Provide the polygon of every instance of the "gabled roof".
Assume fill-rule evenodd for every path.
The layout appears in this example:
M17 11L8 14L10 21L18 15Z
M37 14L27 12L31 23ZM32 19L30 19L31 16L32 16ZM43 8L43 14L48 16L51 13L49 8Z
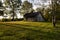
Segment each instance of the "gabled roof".
M36 12L32 13L27 13L23 16L26 18L34 18L38 16L39 15L41 15L44 20L46 21L46 20L41 12Z
M26 17L30 17L28 18L35 17L40 14L39 12L36 12L32 13L27 13L23 16Z

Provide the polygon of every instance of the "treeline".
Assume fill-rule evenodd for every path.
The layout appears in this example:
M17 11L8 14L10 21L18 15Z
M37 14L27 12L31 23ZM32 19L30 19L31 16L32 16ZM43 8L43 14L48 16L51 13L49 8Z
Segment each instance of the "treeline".
M27 1L22 2L21 0L7 0L3 3L5 4L4 8L9 7L12 9L11 11L6 14L8 14L12 13L13 15L12 16L14 21L14 16L16 16L15 12L13 12L17 9L15 8L19 8L20 12L20 14L25 15L23 14L28 13L32 11L36 12L34 11L41 12L42 12L44 17L47 19L45 20L51 21L52 20L53 12L54 14L55 15L57 20L60 20L60 1L58 0L53 0L53 5L51 1L51 4L48 5L48 7L44 5L39 5L43 7L37 8L35 11L33 8L33 4ZM2 3L0 1L0 6L2 6ZM39 0L37 0L37 1L38 1Z

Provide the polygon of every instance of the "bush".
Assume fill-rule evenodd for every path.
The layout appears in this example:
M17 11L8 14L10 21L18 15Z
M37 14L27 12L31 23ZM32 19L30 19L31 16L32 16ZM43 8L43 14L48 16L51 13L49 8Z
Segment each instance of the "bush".
M18 19L17 17L16 19L14 19L14 21L22 21L24 19L22 18ZM13 21L13 19L11 20L12 21Z
M3 19L5 18L1 19L0 21L5 22L9 21L13 21L13 19ZM23 19L24 18L16 19L18 18L14 19L14 21L22 21Z
M11 19L2 19L2 22L11 21Z

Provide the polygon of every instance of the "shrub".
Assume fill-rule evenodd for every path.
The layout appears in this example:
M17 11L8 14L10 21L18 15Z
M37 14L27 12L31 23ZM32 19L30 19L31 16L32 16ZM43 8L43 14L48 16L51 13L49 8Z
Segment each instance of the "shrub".
M16 21L22 21L24 19L22 18L18 19L17 17L16 19L13 20Z
M11 21L11 19L2 19L2 22Z

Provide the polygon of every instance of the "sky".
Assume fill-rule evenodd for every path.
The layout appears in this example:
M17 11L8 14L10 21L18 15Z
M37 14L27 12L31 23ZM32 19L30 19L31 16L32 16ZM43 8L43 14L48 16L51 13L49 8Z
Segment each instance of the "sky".
M33 4L33 9L36 9L38 7L42 7L40 5L44 3L44 5L49 5L50 0L27 0L28 1ZM22 2L26 1L26 0L22 0ZM4 0L0 0L3 2L4 2Z
M33 4L33 9L36 9L37 7L41 7L40 4L41 6L44 2L44 5L49 5L50 0L28 0L29 2ZM22 2L23 2L27 0L22 0Z
M44 5L48 5L50 0L27 0L28 1L33 4L33 9L36 9L38 7L42 7L40 5L44 3ZM22 0L22 2L26 1L26 0ZM3 2L4 2L4 0L0 0Z
M3 2L4 2L4 0L0 0Z

